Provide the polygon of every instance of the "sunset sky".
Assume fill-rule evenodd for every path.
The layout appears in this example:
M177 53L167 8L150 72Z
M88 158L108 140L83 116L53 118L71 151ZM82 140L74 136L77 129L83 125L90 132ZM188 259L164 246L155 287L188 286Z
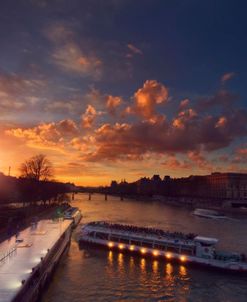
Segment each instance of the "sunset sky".
M43 153L53 162L57 179L83 185L108 185L112 179L132 181L144 176L156 174L178 177L194 174L208 174L215 171L247 172L247 20L246 16L247 6L246 1L141 0L2 0L0 6L0 170L6 174L11 165L11 174L18 176L18 169L22 161L36 154Z

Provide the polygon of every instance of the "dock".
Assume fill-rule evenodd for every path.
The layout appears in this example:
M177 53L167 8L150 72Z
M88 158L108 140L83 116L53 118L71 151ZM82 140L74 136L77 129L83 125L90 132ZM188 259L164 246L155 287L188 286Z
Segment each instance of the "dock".
M40 289L44 286L46 281L53 271L59 259L70 242L72 222L69 220L54 221L50 220L42 220L35 224L34 224L19 233L17 237L13 236L8 240L6 240L0 244L0 302L19 302L23 301L28 302L37 300L40 293Z

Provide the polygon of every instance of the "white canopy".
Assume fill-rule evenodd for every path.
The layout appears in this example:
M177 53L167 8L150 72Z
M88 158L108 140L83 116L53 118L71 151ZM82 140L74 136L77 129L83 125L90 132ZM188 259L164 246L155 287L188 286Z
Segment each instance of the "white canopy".
M194 239L195 241L208 244L215 244L219 241L218 240L217 238L213 238L201 236L196 236Z

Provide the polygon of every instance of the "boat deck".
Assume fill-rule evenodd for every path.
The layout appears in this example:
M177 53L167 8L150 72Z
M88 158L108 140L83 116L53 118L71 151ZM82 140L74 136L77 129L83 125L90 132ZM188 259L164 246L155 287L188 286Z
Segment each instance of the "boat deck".
M146 239L152 241L165 241L172 244L176 243L177 245L181 244L193 247L195 246L195 241L193 240L187 239L183 239L175 237L169 236L164 236L166 235L161 236L153 234L148 234L141 232L135 232L122 230L111 228L106 226L92 225L84 225L88 228L86 229L92 229L90 230L100 232L104 231L110 234L113 234L121 236L126 236L130 238L130 237L138 239L142 241Z
M22 242L16 243L16 237L14 236L0 244L0 302L11 302L21 288L22 284L22 280L27 280L31 275L32 269L39 265L42 257L47 254L48 250L52 248L59 239L63 233L67 230L71 223L70 219L58 222L54 222L50 220L43 220L39 222L34 230L30 227L20 232L18 239Z

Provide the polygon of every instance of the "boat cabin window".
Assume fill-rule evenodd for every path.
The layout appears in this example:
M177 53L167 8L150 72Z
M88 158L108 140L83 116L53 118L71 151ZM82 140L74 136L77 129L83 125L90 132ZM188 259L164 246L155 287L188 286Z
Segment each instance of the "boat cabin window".
M166 246L159 243L154 243L154 248L161 250L166 250Z
M153 248L153 242L149 241L143 241L142 244L143 247Z
M110 240L115 242L119 242L119 237L113 236L111 234L110 239Z
M140 246L140 241L132 240L131 238L130 243L132 245Z
M214 245L210 243L200 242L201 246L206 247L210 247Z
M124 238L120 238L120 242L122 243L129 244L129 239Z
M181 249L181 254L189 255L193 255L193 249Z
M178 253L179 252L179 248L178 247L168 246L167 247L167 251L169 252L173 252Z
M95 235L95 237L101 239L108 240L108 234L99 232L96 232Z

